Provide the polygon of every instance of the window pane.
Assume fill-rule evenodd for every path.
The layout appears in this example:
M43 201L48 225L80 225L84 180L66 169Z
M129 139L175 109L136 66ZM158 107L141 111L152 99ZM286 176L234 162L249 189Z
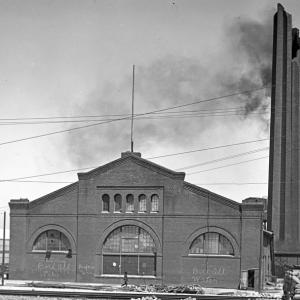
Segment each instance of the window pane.
M47 239L46 232L45 232L40 235L39 236L34 243L33 248L33 250L47 250Z
M58 250L60 250L59 246L60 242L60 232L56 230L51 230L47 231L47 250L53 251Z
M153 256L140 256L139 259L139 274L142 275L150 275L154 276L155 275L155 271L154 267L155 263L155 257Z
M204 251L205 253L214 254L218 254L218 253L219 235L216 233L206 233L204 236Z
M104 194L102 197L102 211L108 212L109 210L109 204L110 198L108 194Z
M111 265L114 261L111 260L114 256L108 253L115 253L121 256L120 264L121 266L121 274L127 273L137 275L140 267L139 274L153 275L155 268L155 258L156 249L154 241L150 234L138 226L130 225L126 225L117 228L109 234L104 243L103 248L103 258L105 258L106 265L103 265L103 273L108 274L107 272L113 272ZM146 256L140 254L142 253L147 253Z
M234 252L233 247L228 239L224 236L218 233L211 232L200 235L193 242L190 248L189 253L192 254L205 254L226 255L234 255Z
M115 203L114 211L116 212L120 212L122 207L122 198L120 194L116 194L114 197L114 205Z
M154 212L158 212L159 208L159 198L157 194L155 194L151 196L151 211Z
M142 194L143 195L139 195L139 211L142 212L146 212L147 208L146 205L146 195Z
M120 269L119 271L120 263L120 256L118 255L103 255L103 273L106 274L120 274Z
M204 252L204 235L200 235L199 237L195 239L191 246L190 251L191 254L203 254Z
M61 245L60 250L63 251L69 251L67 250L71 249L71 246L69 241L67 237L62 233L61 234Z
M123 255L121 257L121 274L123 274L127 271L128 275L138 275L138 256L134 255L135 256Z
M127 226L122 226L122 237L125 238L138 238L139 231L139 227L132 225L125 225Z
M126 211L129 212L133 212L134 210L134 198L132 194L128 194L126 197Z
M66 236L61 232L56 230L48 230L39 235L33 245L33 252L34 250L53 251L66 251L71 248L71 246L70 242Z
M115 230L109 235L104 243L103 250L104 252L113 253L119 253L120 251L120 245L121 231L121 227L120 227Z
M219 246L219 254L228 255L234 255L234 251L232 246L228 239L227 240L224 236L220 235Z
M156 249L154 241L150 235L145 230L141 229L140 231L139 240L139 252L153 253L156 252Z

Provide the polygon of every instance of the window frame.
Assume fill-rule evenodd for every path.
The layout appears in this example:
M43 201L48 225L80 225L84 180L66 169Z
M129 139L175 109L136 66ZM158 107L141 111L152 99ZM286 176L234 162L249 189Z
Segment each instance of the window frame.
M34 240L32 244L31 251L35 253L45 253L49 251L52 253L68 253L69 249L73 250L72 249L72 244L68 236L63 232L59 230L55 229L46 229L38 234L36 238ZM55 231L59 233L59 249L55 249L55 250L48 249L48 239L50 239L49 235L47 234L51 231ZM36 244L38 240L43 234L46 234L46 248L44 249L34 249L35 245ZM62 248L62 242L63 242L62 238L63 238L67 241L66 250L61 250Z
M160 199L158 194L152 194L151 197L150 201L151 203L151 207L150 212L153 213L158 213L159 211L159 203ZM153 198L156 197L158 198Z
M125 210L126 213L134 213L135 209L134 196L134 194L130 193L126 195L126 199ZM129 200L132 200L132 203L129 202ZM129 199L129 197L131 198L133 199ZM129 211L129 207L131 208Z
M120 193L116 193L115 195L114 193L114 213L121 213L122 211L122 195ZM120 207L117 211L116 208L116 206L118 198L117 200L117 197L120 196L119 201L120 199L120 204L119 202Z
M146 213L147 211L147 196L144 194L140 194L138 197L138 212L141 213ZM141 205L144 206L144 209L141 209Z
M224 234L214 231L207 231L200 234L193 239L188 249L188 256L206 256L225 257L235 257L236 253L235 248L231 241ZM203 250L205 251L206 248L210 249L209 248L209 244L208 244L211 240L208 239L210 238L205 238L205 236L209 236L211 234L216 234L218 237L218 241L217 245L218 249L218 253L209 252L197 253L193 253L191 252L192 248L196 242L196 241L202 237L203 237ZM230 245L232 252L228 254L226 253L220 253L220 247L221 243L220 240L221 238L225 240L228 245Z
M109 213L110 211L110 195L107 193L103 194L102 194L101 198L102 202L102 213ZM105 209L105 205L107 205L107 209Z
M106 237L103 242L102 247L102 276L121 276L125 272L124 265L121 263L129 259L137 261L137 266L132 266L138 270L135 274L128 274L128 276L148 276L157 277L157 246L155 241L151 234L148 231L141 227L136 225L121 225L110 232ZM110 251L104 248L106 243L110 237L114 237L114 235L117 236L118 242L118 252ZM125 251L122 247L124 239L125 240L131 240L135 239L137 242L136 244L138 247L137 251L133 251L129 252ZM115 273L105 273L105 269L109 269L109 267L105 265L105 260L113 258L115 256L118 265ZM141 271L143 260L148 261L153 260L153 264L150 269L151 269L150 274L146 273L140 273ZM149 239L150 245L146 245L145 247L151 247L151 251L143 251L141 247L143 239ZM130 228L136 230L136 232L130 232Z

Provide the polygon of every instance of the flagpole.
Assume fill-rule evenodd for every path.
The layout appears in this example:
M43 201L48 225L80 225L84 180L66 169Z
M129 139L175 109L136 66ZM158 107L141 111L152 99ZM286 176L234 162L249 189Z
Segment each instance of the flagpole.
M131 122L131 152L133 152L133 127L134 111L134 96L135 74L135 65L133 65L133 72L132 89L132 105Z

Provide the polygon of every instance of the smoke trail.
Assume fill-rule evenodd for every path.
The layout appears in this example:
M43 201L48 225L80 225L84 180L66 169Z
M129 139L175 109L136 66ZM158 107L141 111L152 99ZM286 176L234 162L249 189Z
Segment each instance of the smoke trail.
M239 19L225 26L224 33L225 40L217 57L192 58L169 56L160 58L148 65L136 67L136 112L140 113L220 95L229 94L236 91L254 89L266 85L270 85L271 77L272 20L269 16L260 21L245 19ZM201 118L154 119L136 120L134 134L140 151L154 147L166 145L180 147L185 144L191 145L196 141L203 139L208 130L213 131L222 117L203 117ZM70 134L67 140L67 144L72 162L79 166L88 165L101 159L110 158L111 153L119 153L130 148L129 131L130 125L128 121L122 121L99 127L91 128L76 134ZM120 85L108 84L102 89L94 91L79 110L79 114L130 113L131 79L129 75ZM264 90L212 103L205 103L189 109L224 109L234 106L244 106L243 116L223 117L225 126L232 126L248 118L253 118L253 122L260 122L263 129L267 131L269 99ZM253 116L252 112L263 113Z

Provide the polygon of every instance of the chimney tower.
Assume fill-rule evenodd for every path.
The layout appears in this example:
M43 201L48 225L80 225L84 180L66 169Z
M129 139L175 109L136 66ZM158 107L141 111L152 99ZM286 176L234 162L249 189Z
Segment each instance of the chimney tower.
M283 264L300 264L300 150L300 122L299 118L300 114L299 104L300 88L300 54L299 49L300 42L298 29L292 29L292 20L291 15L286 12L281 4L278 4L277 12L274 17L273 48L272 77L271 110L270 143L269 173L268 202L268 230L273 231L274 237L275 271L276 275L282 275Z

